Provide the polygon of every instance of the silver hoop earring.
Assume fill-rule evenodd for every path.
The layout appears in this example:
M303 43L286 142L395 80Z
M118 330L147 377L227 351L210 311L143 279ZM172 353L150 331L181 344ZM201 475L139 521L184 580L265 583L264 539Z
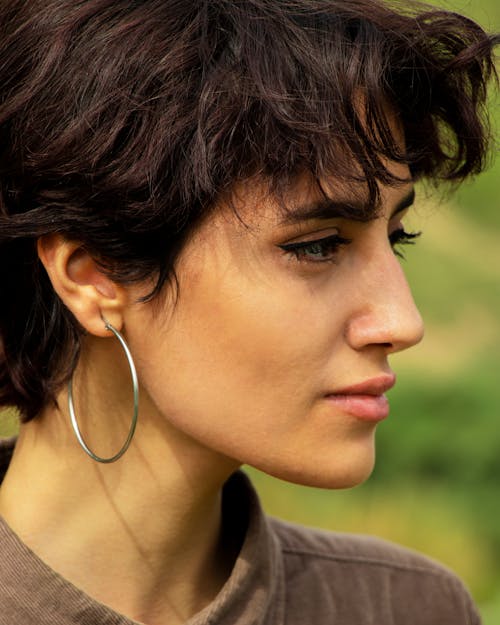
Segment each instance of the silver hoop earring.
M79 443L82 448L91 458L97 462L105 464L113 463L123 456L128 449L132 440L137 424L139 399L138 380L135 365L129 348L120 332L113 327L108 321L103 318L106 329L110 330L116 337L119 341L126 355L130 369L133 387L133 399L134 403L132 420L130 429L126 440L123 446L116 454L111 457L107 458L100 457L93 453L84 440L78 425L74 409L72 387L72 377L68 383L68 405L71 422L72 427Z

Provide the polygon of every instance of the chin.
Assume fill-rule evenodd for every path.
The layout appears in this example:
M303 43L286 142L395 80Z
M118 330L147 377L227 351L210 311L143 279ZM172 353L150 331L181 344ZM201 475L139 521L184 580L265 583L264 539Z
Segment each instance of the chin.
M327 489L346 489L360 485L369 478L373 470L375 462L375 455L374 450L368 450L364 449L352 454L345 453L330 457L323 461L318 457L307 459L300 459L296 458L294 462L271 466L254 466L258 469L281 480L305 486Z

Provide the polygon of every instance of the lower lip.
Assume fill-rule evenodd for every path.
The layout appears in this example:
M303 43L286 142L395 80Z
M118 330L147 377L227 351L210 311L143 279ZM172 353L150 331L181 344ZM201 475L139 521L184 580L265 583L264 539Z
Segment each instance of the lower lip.
M389 401L385 395L376 396L370 395L364 395L331 395L327 396L328 400L333 402L339 409L359 419L371 422L379 422L386 418L389 414Z

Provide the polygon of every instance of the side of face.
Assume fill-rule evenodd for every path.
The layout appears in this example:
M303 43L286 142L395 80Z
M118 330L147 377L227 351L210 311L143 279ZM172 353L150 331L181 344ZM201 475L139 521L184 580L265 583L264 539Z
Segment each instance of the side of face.
M334 217L287 221L277 202L249 185L241 188L235 201L238 215L228 206L218 206L187 243L177 265L179 292L175 307L168 296L159 311L156 303L132 305L125 316L125 329L137 364L142 390L167 424L193 442L237 463L246 463L282 479L322 487L348 487L365 480L374 464L374 435L379 418L361 418L335 399L344 389L375 380L391 380L388 355L416 344L422 337L422 322L391 244L395 232L401 231L404 211L397 211L412 185L382 188L382 209L378 217L366 223ZM310 184L298 184L290 198L292 211L317 199Z

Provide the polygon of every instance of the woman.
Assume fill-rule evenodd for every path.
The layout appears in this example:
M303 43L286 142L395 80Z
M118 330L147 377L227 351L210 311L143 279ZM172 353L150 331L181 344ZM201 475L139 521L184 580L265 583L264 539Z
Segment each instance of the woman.
M0 7L0 285L0 403L17 407L23 420L18 439L2 442L1 525L0 624L285 624L319 623L438 625L480 622L469 596L455 576L424 558L378 540L311 531L264 517L250 483L237 468L245 462L285 480L329 488L348 487L362 482L372 470L374 430L389 412L385 393L396 382L387 357L420 341L423 326L397 259L401 244L414 241L402 224L413 199L416 179L459 181L482 169L488 137L482 116L494 40L467 19L449 13L385 5L376 0L251 0L247 2L175 0L12 0Z

